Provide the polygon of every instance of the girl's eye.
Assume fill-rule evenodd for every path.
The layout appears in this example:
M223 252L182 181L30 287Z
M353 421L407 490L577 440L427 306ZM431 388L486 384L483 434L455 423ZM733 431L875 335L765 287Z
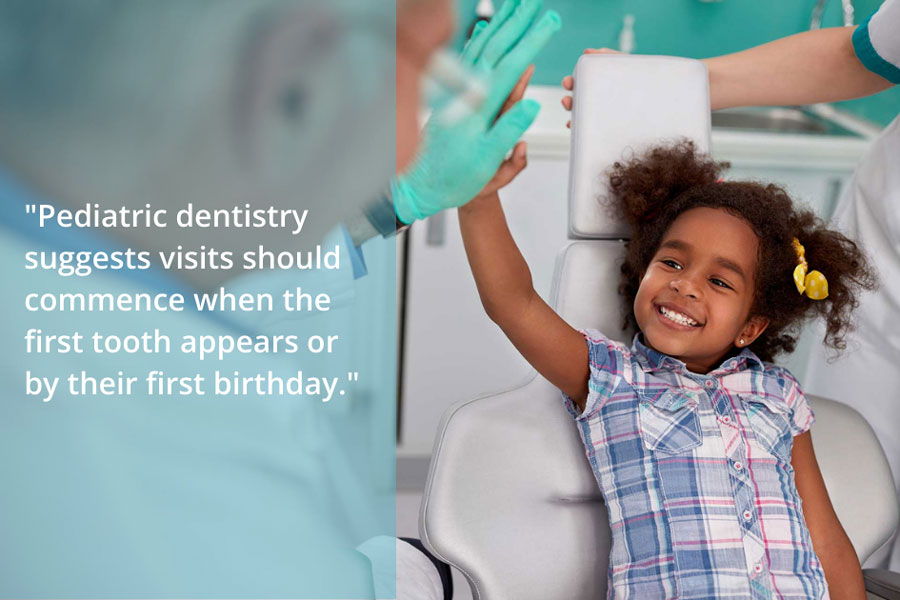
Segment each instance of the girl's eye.
M716 278L709 279L713 284L714 285L718 287L723 287L728 289L732 289L731 286L730 286L721 280Z
M670 267L677 269L681 269L681 267L676 261L669 259L664 259L659 262L661 262Z

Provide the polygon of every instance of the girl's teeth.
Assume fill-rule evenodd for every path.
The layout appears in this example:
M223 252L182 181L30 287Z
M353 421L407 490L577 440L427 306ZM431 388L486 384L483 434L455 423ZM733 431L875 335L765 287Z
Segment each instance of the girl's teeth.
M690 326L695 326L696 322L684 315L668 309L661 307L661 311L664 316L669 319L679 324Z

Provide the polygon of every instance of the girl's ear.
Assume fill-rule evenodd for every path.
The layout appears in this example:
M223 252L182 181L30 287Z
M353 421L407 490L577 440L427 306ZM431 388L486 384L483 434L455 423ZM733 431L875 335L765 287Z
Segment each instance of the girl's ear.
M742 348L750 345L762 334L769 325L769 319L759 316L754 316L749 319L738 335L734 342L734 345Z

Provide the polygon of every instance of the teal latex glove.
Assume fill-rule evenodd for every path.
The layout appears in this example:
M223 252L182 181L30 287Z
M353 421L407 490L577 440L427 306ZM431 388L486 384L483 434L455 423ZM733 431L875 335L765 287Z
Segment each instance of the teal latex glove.
M529 99L519 102L497 119L497 115L522 74L562 25L558 14L550 10L537 19L543 0L506 0L489 24L478 27L460 57L463 64L486 77L489 87L487 98L479 111L453 123L442 122L439 113L430 119L424 130L422 149L409 171L392 181L392 191L396 213L401 221L408 224L448 208L461 206L476 196L492 178L509 152L535 119L541 106Z

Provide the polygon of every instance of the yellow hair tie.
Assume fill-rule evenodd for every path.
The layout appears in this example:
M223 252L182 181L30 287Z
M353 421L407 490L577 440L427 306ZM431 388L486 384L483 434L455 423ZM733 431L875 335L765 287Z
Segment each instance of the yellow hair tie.
M796 286L800 294L805 294L810 298L814 300L822 300L828 297L828 285L827 280L821 272L814 270L807 273L808 265L805 256L805 249L800 243L798 239L794 238L792 242L793 246L798 258L798 264L793 273L793 278Z

